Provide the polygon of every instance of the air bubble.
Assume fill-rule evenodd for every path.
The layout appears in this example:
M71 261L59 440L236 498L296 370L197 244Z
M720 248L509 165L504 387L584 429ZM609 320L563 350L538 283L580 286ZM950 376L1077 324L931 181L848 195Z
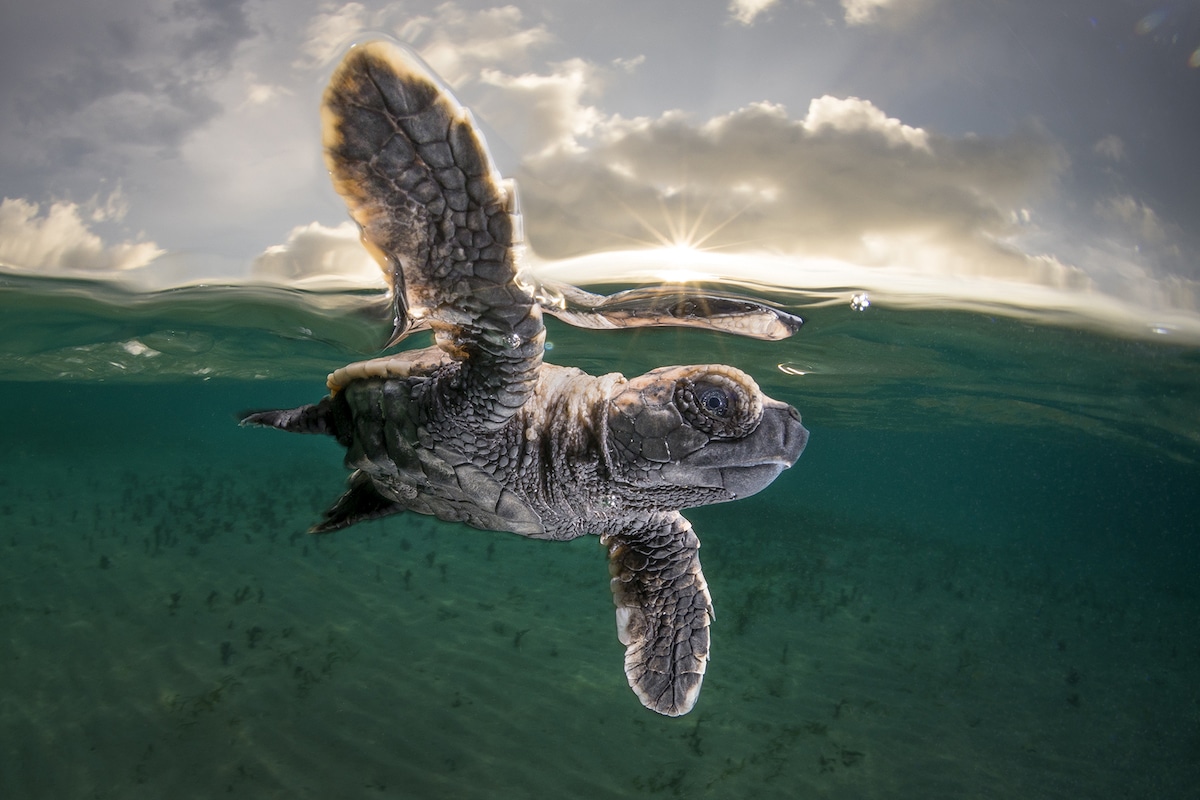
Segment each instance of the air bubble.
M865 291L852 296L850 303L852 310L860 312L864 311L870 306L871 302L869 296Z

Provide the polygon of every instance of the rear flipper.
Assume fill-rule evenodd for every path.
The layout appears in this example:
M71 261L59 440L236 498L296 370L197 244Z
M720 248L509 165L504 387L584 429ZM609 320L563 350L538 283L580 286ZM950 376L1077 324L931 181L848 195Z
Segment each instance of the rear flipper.
M333 436L344 446L348 446L351 427L350 410L341 396L327 396L318 403L301 406L296 408L247 412L242 415L238 425L272 427L289 432L308 434L321 434Z
M625 670L631 687L646 707L668 716L680 716L691 710L697 700L709 655L709 623L713 615L711 599L698 559L699 542L687 520L677 513L658 515L655 526L643 531L603 536L601 542L607 545L619 640L626 645Z
M309 533L323 534L344 528L359 522L380 518L406 510L405 507L385 497L378 492L368 475L361 470L357 470L349 477L349 489L324 513L322 521L310 528Z
M291 409L268 410L243 414L239 425L270 427L294 433L333 435L344 446L349 447L351 440L352 422L347 404L340 394L325 397L320 402ZM324 514L321 521L308 530L312 533L327 533L347 527L358 522L376 519L406 510L403 506L379 493L366 473L356 469L349 478L349 488Z

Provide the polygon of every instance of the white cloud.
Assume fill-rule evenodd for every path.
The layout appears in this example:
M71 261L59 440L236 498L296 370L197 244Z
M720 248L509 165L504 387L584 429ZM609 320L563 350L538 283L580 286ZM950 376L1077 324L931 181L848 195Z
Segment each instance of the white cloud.
M92 222L122 221L129 212L129 203L120 184L118 184L108 195L102 198L99 193L94 194L83 207Z
M49 275L78 274L103 275L143 267L164 252L152 242L122 242L107 244L89 228L79 205L67 202L52 203L43 215L40 205L20 198L4 198L0 203L0 265L18 271L40 273Z
M809 134L818 134L826 129L839 133L853 134L857 133L881 137L889 146L910 148L930 152L929 137L925 131L905 125L898 119L890 118L869 101L854 97L838 98L827 95L811 101L807 114L801 125Z
M384 285L383 273L361 244L358 226L347 220L339 226L330 227L315 223L296 227L290 233L285 243L270 247L253 261L250 277L256 281L293 285L305 282L339 282L351 285Z
M880 9L885 8L891 4L893 0L839 0L844 10L844 17L847 24L854 25L866 24L874 21Z
M812 100L805 114L797 119L779 104L757 103L703 121L673 110L654 118L625 119L601 114L573 148L548 149L526 161L520 174L527 241L539 272L566 281L661 280L670 275L699 274L816 291L862 286L896 304L931 301L975 309L1042 309L1067 321L1087 319L1140 333L1161 328L1196 330L1197 282L1169 275L1182 257L1178 234L1150 206L1126 194L1106 198L1091 209L1106 222L1107 236L1095 237L1086 228L1054 226L1059 181L1070 165L1064 148L1035 125L998 137L946 137L891 117L866 99L825 97Z
M274 90L260 91L263 84L250 74L231 75L212 90L222 99L224 111L196 130L183 142L178 155L169 165L182 172L180 196L175 202L192 205L209 214L198 214L200 224L215 219L226 222L259 217L264 210L279 207L327 183L320 159L319 128L314 99ZM211 209L220 209L220 215L212 215Z
M403 41L409 42L442 79L455 88L478 77L485 68L502 66L506 69L520 69L529 64L531 51L553 40L543 25L525 26L521 10L514 6L506 6L471 12L464 10L454 3L444 3L436 8L433 15L414 17L398 27L397 34Z
M355 36L359 35L368 28L367 10L363 4L356 2L351 2L335 7L320 8L312 17L307 27L305 40L301 48L305 58L296 61L295 66L302 69L329 64L336 60L353 41Z
M1061 148L1034 131L1021 131L1000 139L940 137L892 118L866 100L824 97L813 101L805 117L794 120L782 106L762 102L699 123L676 111L654 119L603 118L577 150L556 150L529 161L521 178L528 243L542 256L558 258L596 251L661 244L685 244L729 252L771 252L943 275L981 275L1009 279L1069 283L1079 278L1069 267L1026 255L1009 242L1032 224L1029 208L1067 164Z
M612 62L612 66L622 72L629 74L634 73L646 60L644 55L639 55L629 58L617 58Z
M260 106L273 104L282 98L294 94L291 90L286 87L272 84L252 82L253 75L246 75L247 82L244 99L238 107L240 109L250 106Z
M535 61L532 54L556 42L544 25L528 23L521 10L513 5L469 11L450 1L437 6L432 14L410 18L394 27L397 36L409 45L482 121L498 132L507 149L523 155L540 154L555 150L576 148L578 140L591 134L604 115L590 102L602 95L612 77L633 74L644 61L643 55L614 59L605 66L580 58L548 63Z
M356 39L370 36L369 31L388 31L413 50L478 116L499 132L502 140L511 149L521 153L540 152L548 148L571 147L576 136L586 135L600 114L582 100L601 92L609 74L632 74L644 59L640 56L614 59L610 67L602 67L579 58L543 65L533 55L555 41L545 26L528 22L519 8L509 5L470 11L454 2L442 3L426 14L412 14L396 3L370 11L360 3L353 2L320 11L310 22L304 49L306 57L299 65L327 64L343 53Z
M854 26L870 24L879 22L885 14L894 14L898 12L914 12L933 0L839 0L844 12L844 19L847 25Z
M748 26L752 25L759 16L777 4L778 0L730 0L729 10L734 19L741 24Z
M578 139L590 135L601 120L601 114L596 108L582 102L585 96L599 91L602 78L598 68L579 58L552 66L553 72L547 75L529 73L517 76L509 75L494 69L485 69L481 76L482 83L500 90L500 94L485 99L481 106L489 123L503 131L506 141L520 151L534 156L560 149L578 149Z

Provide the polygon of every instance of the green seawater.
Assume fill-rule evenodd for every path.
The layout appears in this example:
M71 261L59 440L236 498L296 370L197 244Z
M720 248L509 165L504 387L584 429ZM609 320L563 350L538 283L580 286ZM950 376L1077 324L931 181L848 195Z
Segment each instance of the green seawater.
M768 394L798 406L812 435L802 459L763 493L735 504L690 510L716 609L712 660L696 710L675 720L644 710L625 683L603 550L594 537L552 544L404 515L315 538L304 531L341 490L345 473L334 441L236 427L237 411L316 401L330 369L373 354L387 327L371 297L209 287L138 297L90 284L11 279L0 285L0 416L4 427L0 482L0 797L11 798L642 798L1193 798L1200 775L1200 348L1165 337L1135 340L1006 317L873 306L863 312L779 296L809 320L796 338L775 344L687 330L581 331L549 322L550 361L631 375L661 364L727 362L752 372Z

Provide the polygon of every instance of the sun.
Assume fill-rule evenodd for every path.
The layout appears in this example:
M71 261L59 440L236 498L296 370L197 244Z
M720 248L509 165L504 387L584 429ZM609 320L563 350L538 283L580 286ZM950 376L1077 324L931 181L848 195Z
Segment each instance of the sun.
M656 260L662 259L662 266L654 271L654 277L664 283L686 283L715 281L716 277L710 273L697 269L698 265L705 260L706 251L686 243L679 243L660 246L654 250Z
M712 281L716 277L701 267L716 252L738 247L746 243L722 241L716 244L715 237L749 208L753 201L727 214L721 219L712 219L710 202L706 202L698 211L693 211L688 202L688 191L678 187L666 187L660 191L658 198L658 220L625 204L627 211L645 233L644 237L630 237L655 264L654 277L664 282L677 283Z

